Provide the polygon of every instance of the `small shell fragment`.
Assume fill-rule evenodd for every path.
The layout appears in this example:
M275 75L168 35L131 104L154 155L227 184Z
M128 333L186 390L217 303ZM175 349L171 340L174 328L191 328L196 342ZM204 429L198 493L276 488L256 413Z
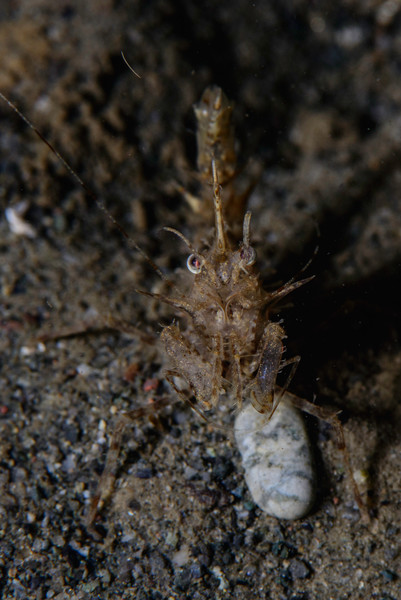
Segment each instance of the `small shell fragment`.
M235 435L237 444L242 457L246 481L254 502L266 513L277 518L288 519L298 519L304 517L311 509L314 503L315 475L312 455L304 423L298 409L292 406L291 401L284 395L271 420L264 422L266 418L249 405L238 414L235 423Z
M9 225L11 231L15 234L21 236L25 236L31 238L36 237L37 233L34 227L23 219L23 215L24 215L28 208L28 201L22 201L15 205L5 209L5 215Z

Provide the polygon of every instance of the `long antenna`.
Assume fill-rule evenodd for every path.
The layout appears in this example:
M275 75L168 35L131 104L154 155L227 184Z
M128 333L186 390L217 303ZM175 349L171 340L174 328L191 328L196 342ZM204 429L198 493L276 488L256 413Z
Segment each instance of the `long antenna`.
M84 190L87 195L92 199L109 220L120 232L126 240L129 247L135 249L170 287L175 287L174 283L166 276L156 264L128 234L107 209L103 201L92 191L64 158L53 146L50 142L36 127L17 107L16 105L0 92L0 97L26 124L31 129L32 129L39 138L50 150L57 158L69 173L78 183Z
M121 55L125 63L130 70L134 75L140 79L142 78L132 67L128 62L122 50L121 51Z

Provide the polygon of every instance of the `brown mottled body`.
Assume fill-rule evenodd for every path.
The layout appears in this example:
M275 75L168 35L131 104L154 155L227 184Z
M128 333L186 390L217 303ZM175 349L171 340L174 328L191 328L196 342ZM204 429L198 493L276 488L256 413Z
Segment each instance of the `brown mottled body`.
M188 391L180 388L174 383L174 376L184 379L196 400L197 409L203 413L215 407L221 395L227 393L240 407L244 396L248 396L257 411L271 416L277 404L274 398L276 377L281 368L292 363L295 367L300 358L282 361L284 332L280 324L268 321L268 309L270 305L297 288L310 279L289 283L270 293L263 290L257 273L254 267L255 253L249 242L250 212L245 215L243 226L243 240L237 249L229 243L223 218L220 188L217 179L216 167L214 163L214 178L215 237L210 247L202 252L193 249L190 242L179 232L175 232L186 244L191 252L187 262L189 270L194 273L194 281L189 294L167 298L159 296L161 301L165 301L187 314L189 318L186 329L182 331L175 324L165 328L161 335L171 365L167 372L167 378L181 396L188 399Z

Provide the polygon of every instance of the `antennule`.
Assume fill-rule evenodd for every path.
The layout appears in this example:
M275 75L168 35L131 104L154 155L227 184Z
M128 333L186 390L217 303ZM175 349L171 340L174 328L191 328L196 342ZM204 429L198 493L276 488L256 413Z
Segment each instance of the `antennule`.
M193 254L197 254L197 251L196 251L191 243L185 235L176 229L171 227L165 226L161 230L166 231L172 233L178 237L185 243L188 248Z

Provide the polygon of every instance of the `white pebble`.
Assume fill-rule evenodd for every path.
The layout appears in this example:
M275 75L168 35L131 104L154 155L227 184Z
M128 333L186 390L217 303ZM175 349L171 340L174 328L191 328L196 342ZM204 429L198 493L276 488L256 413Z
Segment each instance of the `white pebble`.
M266 422L266 417L260 414L250 404L236 416L235 427L235 435L237 444L242 457L246 481L254 502L266 513L277 518L290 519L298 519L303 517L311 510L314 500L315 476L311 451L304 423L298 409L294 408L289 399L284 395L271 420Z

